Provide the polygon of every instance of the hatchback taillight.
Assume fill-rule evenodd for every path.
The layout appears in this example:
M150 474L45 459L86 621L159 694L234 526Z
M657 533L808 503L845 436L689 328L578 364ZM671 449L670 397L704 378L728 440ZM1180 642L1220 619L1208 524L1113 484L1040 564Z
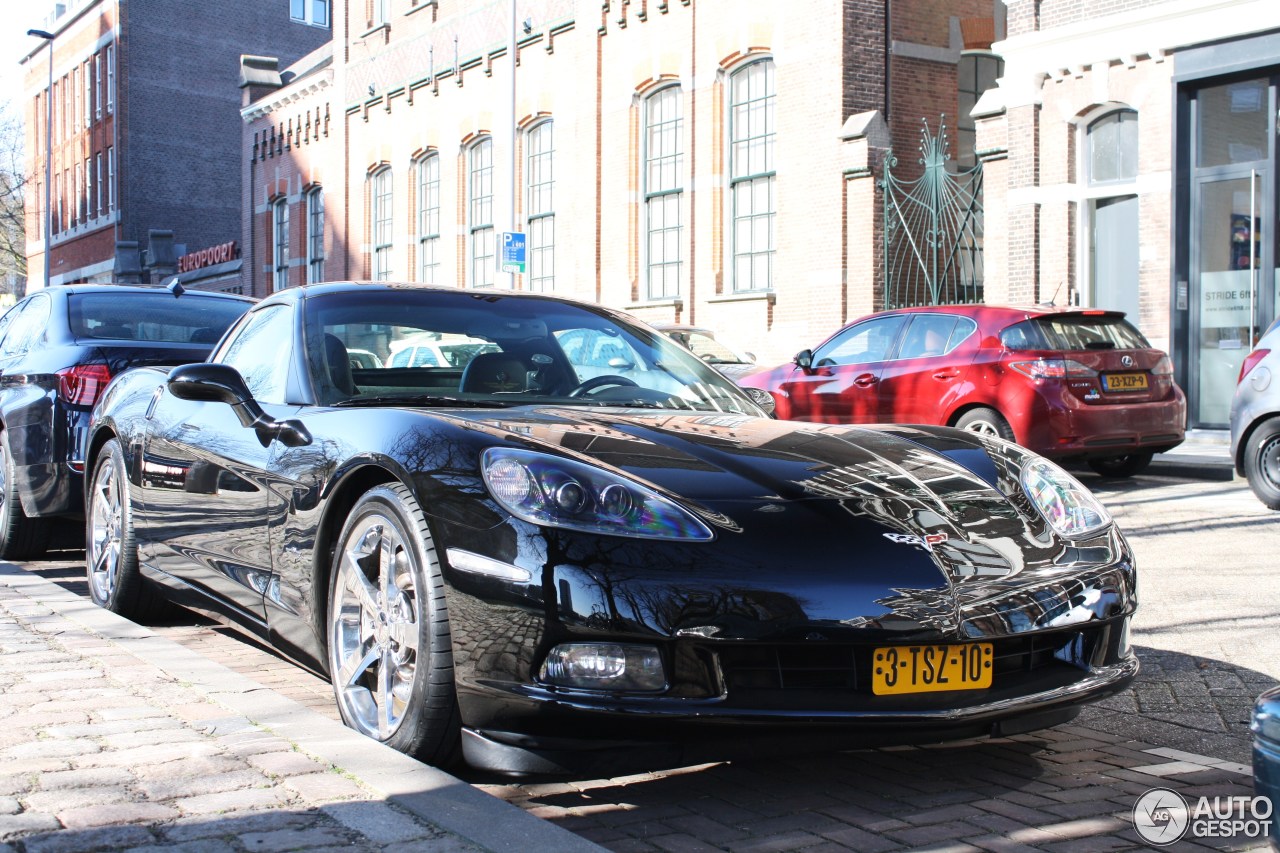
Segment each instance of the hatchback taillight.
M94 405L111 379L110 369L104 364L89 364L75 366L58 371L59 382L58 393L61 400L72 405L90 406Z
M1058 379L1093 379L1097 377L1097 372L1083 364L1070 359L1042 358L1032 361L1023 361L1011 362L1008 366L1035 380Z
M1237 381L1238 385L1250 371L1263 359L1269 354L1270 349L1259 348L1248 353L1243 361Z
M1161 376L1173 376L1173 365L1169 355L1161 355L1155 366L1150 371L1152 375Z

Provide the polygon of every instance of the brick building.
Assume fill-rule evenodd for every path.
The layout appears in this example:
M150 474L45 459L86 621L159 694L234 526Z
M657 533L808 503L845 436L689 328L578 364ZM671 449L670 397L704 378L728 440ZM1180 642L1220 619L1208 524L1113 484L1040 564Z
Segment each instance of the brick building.
M731 334L765 360L780 360L880 304L878 168L889 144L896 144L911 167L922 119L947 115L956 157L972 159L973 129L959 113L976 99L974 64L993 59L990 42L1004 33L1000 0L793 0L516 0L514 92L511 4L456 0L335 0L332 44L287 67L266 55L246 57L242 66L244 229L241 239L248 289L257 294L311 280L362 278L420 281L465 288L507 287L554 292L628 309L647 320L697 322ZM528 234L529 266L523 274L496 272L500 233L511 229Z
M46 151L52 150L50 280L53 284L112 278L116 241L137 241L145 247L151 229L170 230L178 242L196 250L238 239L242 215L238 188L240 137L236 83L241 53L268 50L291 61L330 40L329 22L309 19L302 0L219 0L218 4L176 0L72 0L56 3L41 27L54 37L23 57L26 109L27 241L29 287L39 287L45 278ZM52 146L46 136L50 51L52 55Z
M1280 4L1271 0L1008 0L1008 37L992 46L1006 62L1003 78L977 105L977 146L986 162L986 293L988 301L1055 301L1127 310L1154 343L1172 353L1179 382L1188 394L1191 426L1225 427L1239 368L1252 343L1280 311L1280 273L1276 221L1280 206L1280 165L1276 147L1280 81Z

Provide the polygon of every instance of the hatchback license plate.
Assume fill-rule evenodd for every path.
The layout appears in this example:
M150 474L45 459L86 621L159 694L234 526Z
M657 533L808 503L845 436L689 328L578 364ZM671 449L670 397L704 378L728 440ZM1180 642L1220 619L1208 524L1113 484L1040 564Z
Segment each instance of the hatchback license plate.
M1148 381L1146 373L1118 373L1102 375L1104 390L1111 391L1139 391L1148 389Z
M873 694L882 695L980 689L989 688L992 682L993 647L989 642L950 645L893 646L875 648L872 685Z

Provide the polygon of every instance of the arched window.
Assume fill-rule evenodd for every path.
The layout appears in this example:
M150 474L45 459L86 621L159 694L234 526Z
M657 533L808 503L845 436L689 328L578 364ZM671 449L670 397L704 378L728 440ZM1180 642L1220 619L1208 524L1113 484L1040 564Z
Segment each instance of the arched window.
M734 290L738 292L765 291L773 288L772 266L775 247L776 177L774 160L775 120L775 71L773 60L764 59L752 62L734 71L729 78L729 182L732 232L728 240L732 253L732 277Z
M281 197L272 204L273 227L273 291L279 291L288 287L289 251L289 207L287 197Z
M316 283L324 280L324 199L322 187L314 187L306 193L307 227L307 283Z
M1135 180L1138 172L1138 113L1131 109L1119 109L1106 114L1090 122L1087 127L1087 167L1089 184L1094 185Z
M643 165L642 174L644 201L644 244L646 271L646 297L651 300L674 298L680 295L682 227L683 151L683 101L680 86L667 86L644 100L644 134L642 148Z
M440 266L439 248L440 238L440 163L438 154L431 153L421 158L416 162L417 191L418 279L424 283L436 284Z
M493 144L491 138L485 137L469 148L468 201L468 225L470 270L469 279L470 286L475 288L490 287L494 285L496 261L496 250L493 209Z
M531 291L554 291L554 278L555 218L553 198L554 182L554 160L553 123L549 120L533 125L526 134L526 209L528 260L528 286Z
M372 228L371 241L373 254L372 279L382 281L391 279L391 274L393 239L393 176L390 168L382 168L373 175L371 181L372 215Z

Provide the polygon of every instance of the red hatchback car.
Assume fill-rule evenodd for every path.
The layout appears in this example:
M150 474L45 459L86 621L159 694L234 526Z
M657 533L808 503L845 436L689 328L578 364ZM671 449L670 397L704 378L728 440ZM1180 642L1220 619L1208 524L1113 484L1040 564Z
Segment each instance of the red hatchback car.
M848 324L816 348L799 352L792 363L738 378L739 385L764 389L773 394L779 418L834 423L914 423L947 425L1004 437L1054 459L1080 458L1103 476L1129 476L1146 468L1154 454L1179 445L1185 436L1186 401L1174 380L1169 355L1153 347L1118 311L961 305L920 307L879 313Z

